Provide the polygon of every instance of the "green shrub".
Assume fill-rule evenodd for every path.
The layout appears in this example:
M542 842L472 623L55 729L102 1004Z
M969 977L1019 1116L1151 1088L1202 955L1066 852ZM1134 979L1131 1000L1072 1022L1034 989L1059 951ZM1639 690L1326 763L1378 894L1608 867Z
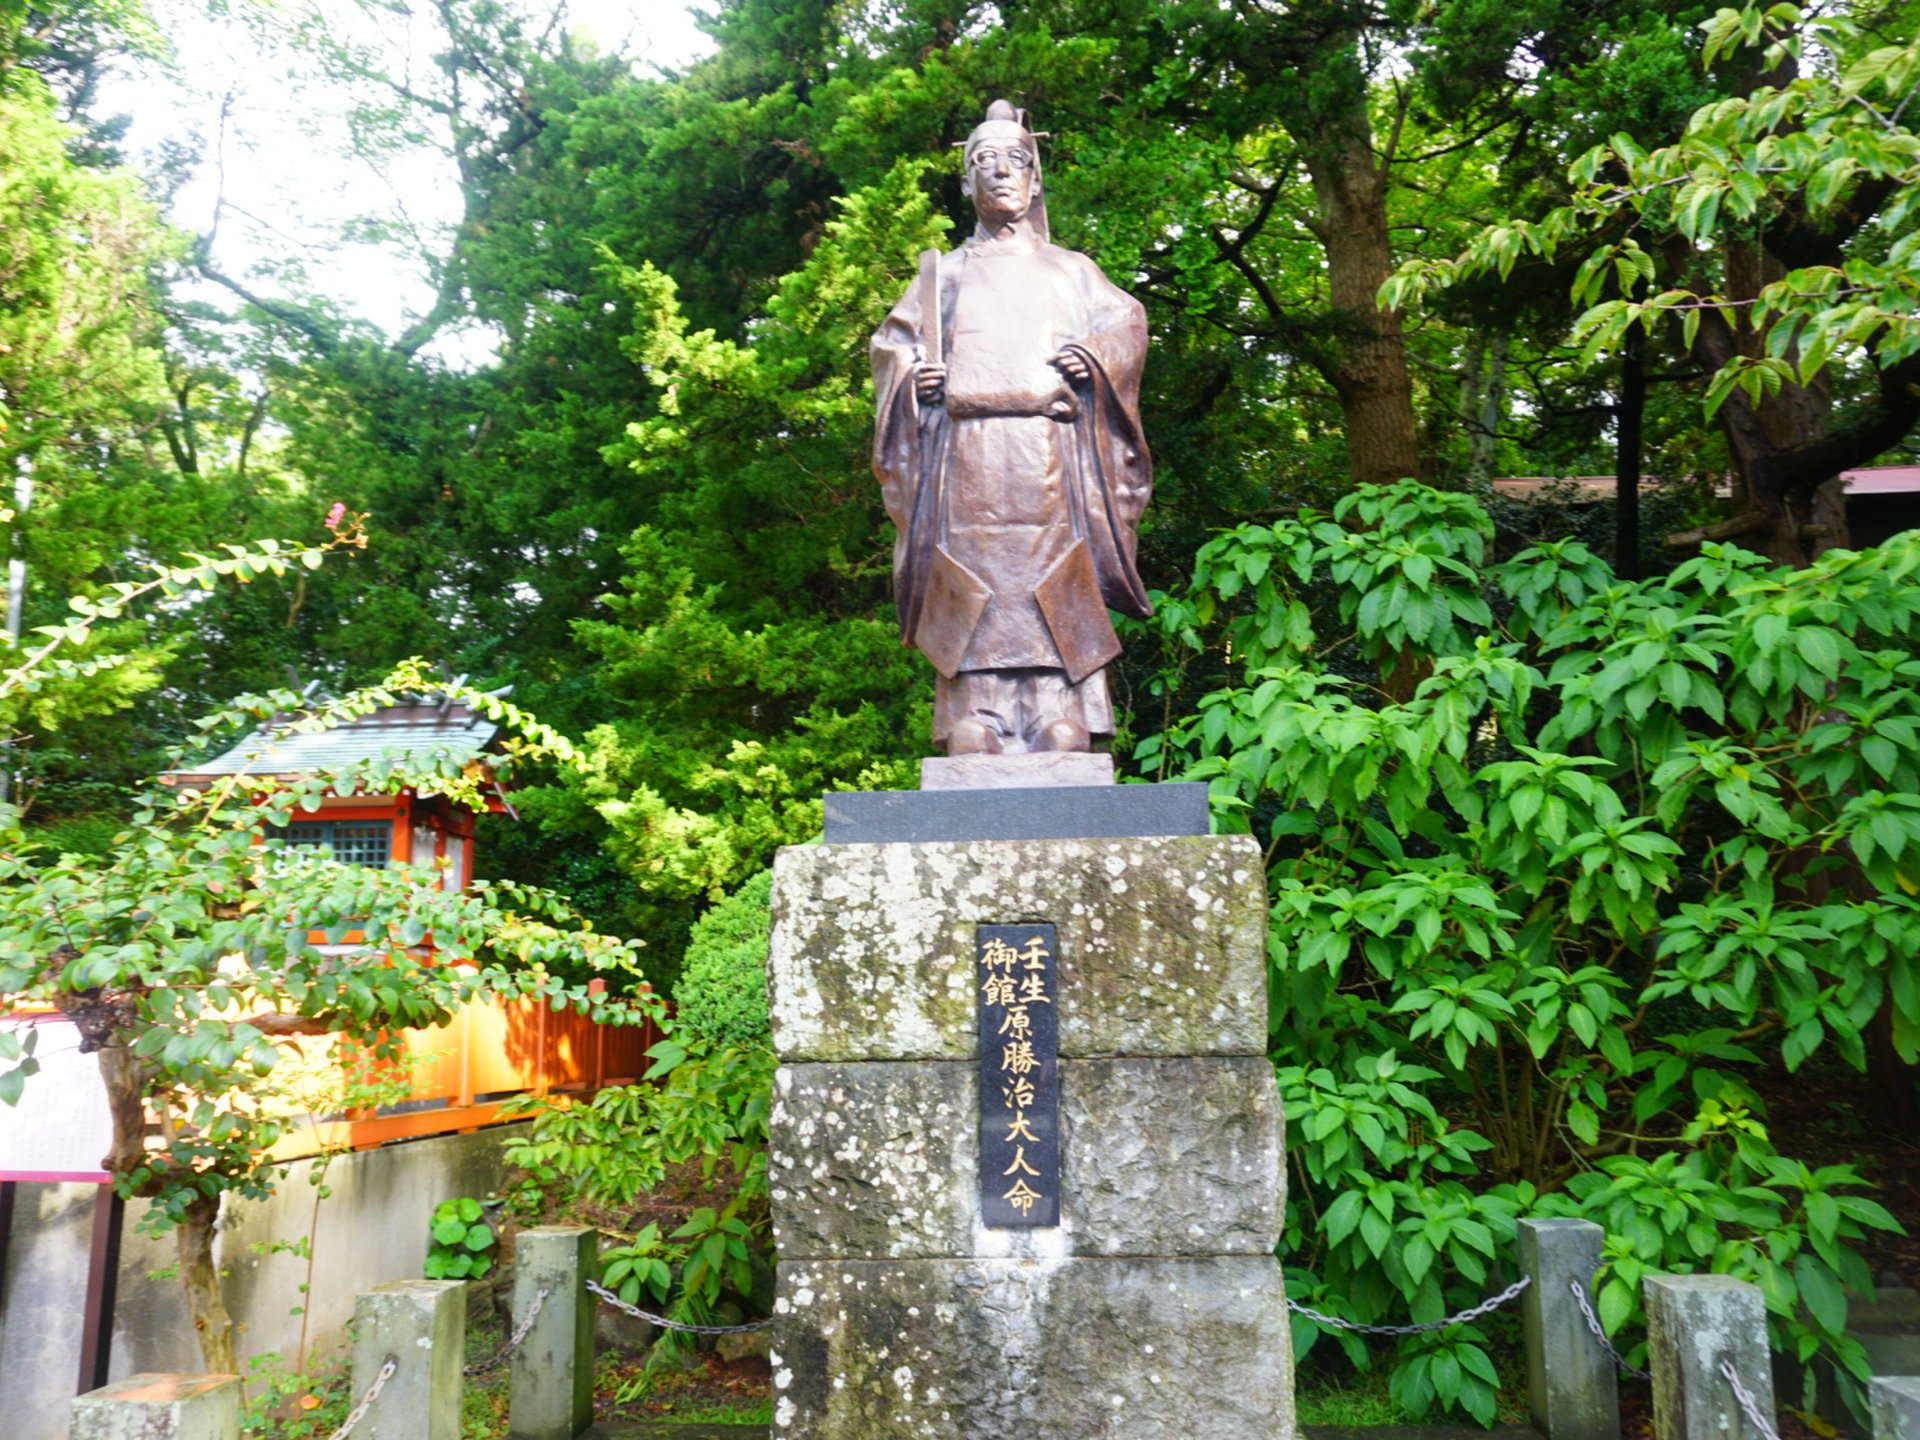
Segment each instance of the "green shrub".
M23 826L24 838L30 843L44 848L45 857L50 860L66 853L97 859L107 859L114 854L116 837L127 829L128 815L74 815Z
M470 1197L458 1197L440 1203L434 1210L431 1220L432 1243L424 1263L424 1275L430 1279L479 1279L493 1267L496 1236L480 1202Z
M749 880L695 924L674 996L677 1028L721 1045L748 1045L769 1040L769 1022L765 970L769 945L771 871L764 871Z
M699 1207L670 1235L651 1223L626 1236L602 1226L602 1232L623 1242L601 1253L601 1281L631 1304L665 1304L671 1319L712 1324L728 1291L763 1314L772 1305L766 1162L774 1057L768 1044L716 1045L691 1034L662 1040L647 1051L654 1063L640 1084L604 1088L590 1099L522 1097L509 1103L505 1113L531 1115L532 1123L507 1136L505 1158L545 1192L560 1191L567 1204L626 1210L661 1184L670 1167L698 1158L712 1204ZM654 1351L654 1362L683 1356L682 1337L670 1336Z
M1765 1293L1775 1349L1863 1379L1865 1352L1845 1332L1848 1293L1872 1285L1856 1246L1868 1230L1897 1228L1850 1165L1813 1166L1776 1152L1755 1080L1775 1064L1795 1072L1815 1055L1864 1070L1863 1032L1881 1014L1904 1061L1920 1054L1920 535L1787 571L1731 546L1709 544L1668 577L1623 582L1577 539L1535 545L1505 564L1490 563L1488 518L1474 500L1408 483L1356 490L1328 512L1228 531L1200 550L1193 588L1158 607L1167 694L1192 675L1224 675L1193 713L1135 749L1149 771L1210 782L1219 828L1254 832L1268 847L1271 1037L1295 1174L1283 1247L1291 1295L1345 1319L1431 1322L1510 1279L1518 1217L1580 1214L1609 1232L1597 1308L1609 1332L1638 1324L1643 1273L1717 1272L1756 1282ZM1496 1378L1481 1326L1400 1341L1390 1391L1407 1411L1455 1407L1491 1424ZM1372 1358L1354 1335L1333 1334L1356 1365ZM1321 1331L1301 1318L1294 1338L1303 1354Z
M622 1241L600 1254L601 1280L629 1303L664 1305L672 1319L712 1324L727 1294L760 1311L771 1306L765 1146L774 1071L765 976L770 933L770 870L753 877L695 924L676 989L672 1034L647 1051L653 1063L640 1084L605 1088L584 1102L564 1097L509 1101L508 1114L530 1114L533 1123L507 1138L506 1157L546 1193L559 1190L567 1203L625 1211L662 1184L670 1167L699 1158L711 1200L669 1234L649 1223L628 1236L602 1229ZM649 1365L683 1357L681 1338L670 1334Z

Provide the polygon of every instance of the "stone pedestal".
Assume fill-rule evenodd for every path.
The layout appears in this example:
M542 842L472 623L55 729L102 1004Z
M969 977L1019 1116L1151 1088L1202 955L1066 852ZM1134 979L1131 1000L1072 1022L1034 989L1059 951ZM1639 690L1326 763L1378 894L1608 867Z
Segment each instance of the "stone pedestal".
M465 1282L424 1280L395 1281L359 1294L354 1314L351 1393L357 1398L368 1393L389 1358L396 1367L354 1432L362 1440L459 1440L462 1428L463 1367L466 1329Z
M1284 1213L1282 1115L1265 1048L1265 889L1258 847L1247 837L1188 837L790 847L776 860L770 982L777 1073L769 1170L780 1264L774 1351L775 1435L803 1440L997 1440L1013 1434L1094 1440L1289 1440L1293 1433L1290 1344L1276 1245ZM1061 1156L1058 1227L1007 1230L982 1224L975 927L1037 922L1055 926Z
M586 1279L597 1273L599 1231L589 1227L541 1226L521 1230L516 1238L511 1313L515 1325L523 1323L537 1302L540 1307L512 1358L509 1440L572 1440L592 1423L595 1361L594 1298L582 1288Z
M237 1376L142 1373L83 1394L73 1401L72 1440L238 1440L242 1381Z

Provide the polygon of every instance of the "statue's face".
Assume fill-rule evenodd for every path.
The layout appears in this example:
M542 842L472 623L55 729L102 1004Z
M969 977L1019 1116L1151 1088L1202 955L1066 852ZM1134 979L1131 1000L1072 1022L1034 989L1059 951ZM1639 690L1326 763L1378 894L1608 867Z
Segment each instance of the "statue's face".
M990 133L981 137L967 154L965 186L981 219L990 225L1015 220L1025 215L1032 201L1036 158L1025 135L1010 125L1002 136Z

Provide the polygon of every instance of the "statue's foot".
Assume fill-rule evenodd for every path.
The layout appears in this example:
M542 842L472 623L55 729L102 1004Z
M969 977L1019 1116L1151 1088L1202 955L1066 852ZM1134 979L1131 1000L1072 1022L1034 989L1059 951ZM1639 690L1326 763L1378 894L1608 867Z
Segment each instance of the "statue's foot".
M1034 749L1042 751L1065 752L1085 752L1089 750L1091 738L1087 730L1071 720L1059 719L1048 724L1036 739Z
M953 756L967 754L998 754L1003 750L999 734L982 722L970 718L960 720L952 726L946 741L946 755Z

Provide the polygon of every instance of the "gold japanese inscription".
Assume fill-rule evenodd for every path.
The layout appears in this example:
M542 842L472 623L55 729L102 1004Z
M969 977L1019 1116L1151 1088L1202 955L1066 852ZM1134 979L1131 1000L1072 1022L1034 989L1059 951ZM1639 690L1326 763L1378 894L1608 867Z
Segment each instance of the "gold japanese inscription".
M1010 969L1020 958L1019 954L1013 947L1003 940L996 938L989 941L984 948L981 959L983 964L990 969Z
M1024 1179L1019 1179L1003 1196L1025 1215L1029 1213L1034 1205L1044 1197L1041 1193L1030 1188Z
M1003 1171L1003 1175L1011 1175L1019 1172L1038 1179L1040 1172L1032 1167L1025 1159L1025 1146L1016 1146L1015 1156L1011 1164Z
M982 986L982 990L986 1005L990 1007L1000 1007L1016 1003L1018 986L1013 977L1009 975L995 975L990 973Z
M995 1183L991 1190L1021 1218L988 1223L1057 1223L1057 1161L1053 1081L1054 1031L1051 1013L1036 1014L1036 1007L1054 1005L1050 982L1053 960L1051 927L1008 926L994 928L1001 933L981 937L978 949L984 1104L992 1111L987 1095L997 1091L1000 1113L982 1116L993 1129L982 1138L993 1142L991 1166L983 1175L983 1182L995 1172L1014 1183L1004 1191ZM987 1071L999 1078L990 1091Z

